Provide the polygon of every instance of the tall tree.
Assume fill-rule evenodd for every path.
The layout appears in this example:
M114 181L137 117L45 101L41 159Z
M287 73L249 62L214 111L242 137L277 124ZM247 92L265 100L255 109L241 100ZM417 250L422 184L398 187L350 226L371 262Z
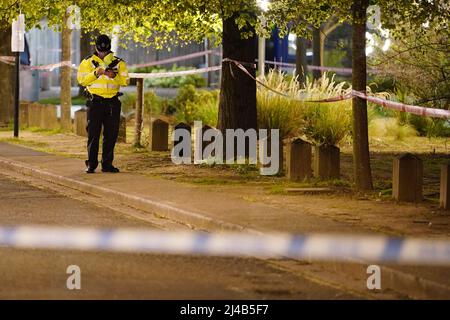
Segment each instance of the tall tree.
M222 62L222 74L220 96L218 127L220 130L241 128L245 130L251 128L256 129L256 122L257 118L256 111L256 83L233 64L229 62ZM255 63L256 45L255 37L253 36L243 40L236 21L236 15L223 20L223 57L242 62L244 62L244 67L255 77L255 68L251 66ZM247 30L254 33L254 29L250 26L246 26Z
M71 73L72 71L70 65L65 65L61 67L60 93L61 107L61 127L64 129L71 130L71 86L72 88L71 80ZM72 36L72 31L68 25L68 21L70 14L66 11L63 16L63 20L61 24L61 40L62 48L61 61L71 62L72 58L71 52Z
M90 54L91 54L93 50L93 45L91 44L91 40L92 42L96 36L97 35L93 32L86 31L85 29L82 29L80 33L80 61L84 59ZM79 86L79 91L77 95L82 96L84 92L84 88L85 87Z
M81 25L86 31L98 30L103 33L110 33L114 25L120 26L122 32L121 39L132 40L160 48L167 44L180 44L192 41L203 42L205 36L213 40L217 45L222 39L222 30L226 35L223 41L224 46L229 58L254 63L252 38L255 33L256 18L258 9L256 1L234 0L189 0L179 1L160 0L151 2L144 0L131 1L127 0L116 0L113 7L110 0L99 0L95 2L86 0L71 1L67 0L60 1L52 0L37 0L32 2L23 2L21 9L25 14L35 17L39 15L47 17L49 25L58 26L68 6L74 3L80 7L82 16ZM227 71L223 71L222 90L220 105L220 119L218 123L221 128L256 127L256 87L251 85L248 76L226 62L224 70L234 70L234 77ZM4 20L10 23L13 16L18 13L18 8L10 8L6 5L16 0L5 0L0 5L0 9L7 9L8 14L0 14L0 20ZM98 8L108 8L108 14L102 14L100 20ZM39 19L31 19L27 25L31 26L35 25Z
M296 37L296 76L298 77L298 81L302 84L306 84L307 70L307 58L306 54L307 48L307 41L305 38L301 37Z
M0 78L0 126L5 126L9 123L13 116L14 105L13 96L15 79L14 74L14 66L6 63L5 64L6 60L0 62L0 74L2 75ZM12 56L13 54L11 51L11 30L0 30L0 56Z
M365 52L365 27L366 11L368 4L368 0L273 0L267 19L279 28L281 35L285 34L289 28L299 35L311 36L311 32L308 32L308 26L311 25L317 28L333 16L337 17L339 22L347 21L354 24L353 29L353 71L352 83L355 90L366 91L365 87L367 70ZM372 0L370 4L379 5L382 13L381 19L383 28L391 29L394 36L401 36L406 31L399 22L408 21L417 32L423 32L423 24L428 23L438 28L440 32L448 33L448 21L450 21L450 12L447 0ZM356 97L353 101L353 151L355 183L356 191L372 190L372 185L367 130L367 110L366 103Z
M353 149L354 175L356 187L358 191L372 190L373 186L371 173L369 147L368 132L367 105L367 100L357 97L353 97L352 105L353 117ZM369 0L354 0L352 8L353 27L352 34L352 66L353 70L352 75L352 86L354 90L365 92L367 83L366 55L365 50L366 16L366 12Z

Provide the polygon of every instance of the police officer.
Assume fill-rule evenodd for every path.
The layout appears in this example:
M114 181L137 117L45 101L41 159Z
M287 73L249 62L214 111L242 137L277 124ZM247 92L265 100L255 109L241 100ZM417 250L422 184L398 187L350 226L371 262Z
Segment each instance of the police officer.
M95 46L96 52L83 60L80 65L78 70L77 79L80 85L86 87L86 91L88 98L86 103L87 109L87 126L88 140L87 144L88 160L85 161L87 173L94 173L98 165L99 140L102 127L103 127L102 161L101 159L102 172L109 172L116 173L120 170L113 166L114 152L115 144L118 136L121 110L121 103L118 97L122 94L119 91L121 86L127 86L129 82L127 67L125 62L121 59L113 55L111 51L111 39L106 35L100 35L96 40Z

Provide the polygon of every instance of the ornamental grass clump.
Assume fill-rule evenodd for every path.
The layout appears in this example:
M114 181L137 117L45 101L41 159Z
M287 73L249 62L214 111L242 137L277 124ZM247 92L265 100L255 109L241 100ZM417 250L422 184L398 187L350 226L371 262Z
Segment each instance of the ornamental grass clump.
M268 74L261 79L264 84L282 93L287 96L280 95L274 92L261 85L258 85L257 92L257 116L259 129L280 129L280 138L282 139L298 135L301 131L302 115L303 110L301 102L294 100L300 89L300 85L296 78L292 78L287 81L285 74L280 71L272 69Z
M336 83L333 76L330 78L326 72L318 80L314 81L307 80L305 87L298 92L297 98L304 99L303 107L304 105L302 133L316 145L339 145L351 132L352 120L351 122L352 110L351 99L344 100L333 102L312 102L320 100L342 96L348 96L351 92L351 87L346 82Z

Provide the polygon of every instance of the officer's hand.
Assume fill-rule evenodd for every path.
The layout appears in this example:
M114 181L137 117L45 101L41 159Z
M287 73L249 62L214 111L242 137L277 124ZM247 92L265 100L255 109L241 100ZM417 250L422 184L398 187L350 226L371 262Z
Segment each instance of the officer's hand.
M104 74L110 78L114 78L116 75L114 71L110 70L106 70L105 72L106 73Z
M97 76L101 76L101 75L105 74L105 70L102 68L98 68L96 71Z

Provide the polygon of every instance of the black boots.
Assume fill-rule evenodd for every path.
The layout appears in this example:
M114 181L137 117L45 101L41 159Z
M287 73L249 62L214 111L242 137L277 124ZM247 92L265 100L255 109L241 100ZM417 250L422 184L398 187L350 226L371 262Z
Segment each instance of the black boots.
M102 167L102 172L116 173L120 172L118 168L114 167L113 165L109 165L109 166ZM95 168L91 167L89 164L88 160L85 161L86 168L85 172L89 174L91 173L95 173Z
M119 171L119 169L111 165L110 166L104 167L102 167L102 172L118 173Z
M86 167L86 168L85 172L89 174L91 173L95 173L95 168L90 167L89 164L88 160L85 161Z

